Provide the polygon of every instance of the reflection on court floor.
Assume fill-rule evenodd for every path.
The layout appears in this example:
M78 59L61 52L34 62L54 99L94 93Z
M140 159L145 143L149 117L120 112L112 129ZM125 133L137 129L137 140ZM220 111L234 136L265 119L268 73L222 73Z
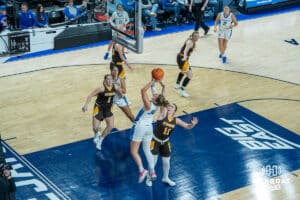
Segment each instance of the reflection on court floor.
M161 183L162 169L162 164L160 159L156 169L158 178L154 183L152 188L137 183L137 169L130 155L129 142L129 130L115 132L105 139L103 145L103 151L99 152L96 151L91 139L73 143L25 155L21 158L5 144L7 161L14 166L16 182L18 186L18 199L90 199L110 199L114 200L125 199L202 199L215 198L221 194L252 184L256 185L262 189L258 190L266 196L273 190L279 190L289 182L288 178L284 178L287 173L300 168L300 136L276 124L237 104L231 104L183 116L182 118L189 121L193 115L199 118L199 124L193 130L189 131L177 127L171 137L172 151L170 177L178 184L174 187L169 187Z

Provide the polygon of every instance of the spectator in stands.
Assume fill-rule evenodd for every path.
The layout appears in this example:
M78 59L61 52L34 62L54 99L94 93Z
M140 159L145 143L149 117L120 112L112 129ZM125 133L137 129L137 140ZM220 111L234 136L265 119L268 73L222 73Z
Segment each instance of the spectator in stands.
M68 4L67 5L64 9L65 17L65 19L69 21L69 20L73 20L77 18L80 14L80 12L78 8L77 8L75 4L74 6L73 0L68 0Z
M6 7L7 6L4 5L0 6L0 33L6 29L8 25L7 22Z
M161 28L158 28L157 25L157 12L159 5L157 4L153 4L149 1L151 0L142 0L142 13L143 17L150 17L152 27L152 31L161 31Z
M174 11L174 21L177 25L179 22L180 6L177 0L162 0L162 6L163 10L168 11Z
M184 21L188 23L192 22L192 15L190 11L189 13L189 1L187 0L177 0L180 9L178 9L183 11L183 18L185 18L185 20Z
M35 26L37 27L44 28L42 27L47 27L48 25L48 19L47 15L44 11L44 8L42 4L38 4L37 7L36 11Z
M21 11L18 13L19 17L19 27L22 29L26 29L33 28L35 24L35 17L33 13L28 9L28 4L25 2L21 4Z
M127 11L125 11L122 4L118 4L117 6L117 10L113 13L110 19L110 25L121 31L125 31L126 30L126 26L129 22L129 17Z
M87 7L88 0L83 0L82 3L82 4L79 8L79 12L81 17L79 19L79 24L84 24L88 22Z
M107 3L107 7L109 16L111 16L117 9L117 5L122 4L121 0L108 0Z
M117 10L113 13L109 21L111 26L121 31L125 32L126 30L126 26L129 22L129 17L127 11L125 11L123 6L122 4L118 4L117 6ZM108 46L106 53L104 55L104 59L107 60L109 56L109 52L110 52L115 42L111 41ZM118 33L116 31L112 30L113 37L114 36ZM123 55L125 58L126 60L126 56L124 53Z

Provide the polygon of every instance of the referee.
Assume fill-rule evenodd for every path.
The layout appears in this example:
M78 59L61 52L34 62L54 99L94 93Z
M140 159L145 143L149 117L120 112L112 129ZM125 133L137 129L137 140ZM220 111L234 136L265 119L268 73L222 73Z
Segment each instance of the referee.
M209 28L204 22L204 11L208 3L208 0L191 0L190 6L189 7L189 11L192 12L193 12L195 19L195 24L194 31L198 31L200 26L202 27L204 31L204 35L208 35L207 34L209 30ZM194 7L192 7L193 5L194 2Z

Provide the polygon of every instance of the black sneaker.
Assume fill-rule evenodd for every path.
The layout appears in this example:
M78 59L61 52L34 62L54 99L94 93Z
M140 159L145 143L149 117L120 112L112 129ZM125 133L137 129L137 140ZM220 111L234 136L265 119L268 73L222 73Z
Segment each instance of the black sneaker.
M207 35L208 31L209 33L210 28L209 28L205 30L204 35Z

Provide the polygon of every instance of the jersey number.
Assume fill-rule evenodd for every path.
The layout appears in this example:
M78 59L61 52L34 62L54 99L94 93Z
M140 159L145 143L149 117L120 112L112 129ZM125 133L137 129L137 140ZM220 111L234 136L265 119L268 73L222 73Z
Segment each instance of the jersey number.
M108 97L107 103L110 103L111 102L111 98L113 97L109 96L111 97Z
M166 127L164 129L163 135L169 135L171 130L173 129Z

